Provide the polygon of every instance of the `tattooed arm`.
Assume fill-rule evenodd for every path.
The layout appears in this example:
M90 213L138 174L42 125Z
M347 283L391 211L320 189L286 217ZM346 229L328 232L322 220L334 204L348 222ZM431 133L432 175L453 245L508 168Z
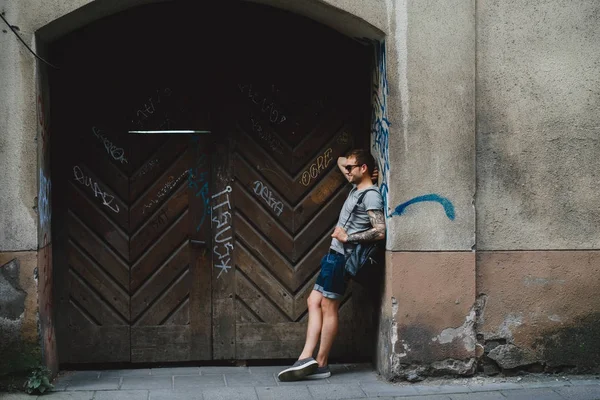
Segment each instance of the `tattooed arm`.
M371 229L349 235L345 231L343 227L336 227L332 236L332 237L336 238L343 243L349 242L353 243L362 242L367 242L385 239L386 228L385 223L385 218L382 210L370 210L368 213L372 227Z

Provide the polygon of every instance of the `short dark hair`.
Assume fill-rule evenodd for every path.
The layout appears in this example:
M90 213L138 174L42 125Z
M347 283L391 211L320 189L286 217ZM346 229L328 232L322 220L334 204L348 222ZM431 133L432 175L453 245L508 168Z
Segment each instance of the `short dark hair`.
M356 162L359 166L366 165L369 172L372 173L374 169L375 165L375 159L367 149L353 149L346 154L346 158L354 157L356 160Z

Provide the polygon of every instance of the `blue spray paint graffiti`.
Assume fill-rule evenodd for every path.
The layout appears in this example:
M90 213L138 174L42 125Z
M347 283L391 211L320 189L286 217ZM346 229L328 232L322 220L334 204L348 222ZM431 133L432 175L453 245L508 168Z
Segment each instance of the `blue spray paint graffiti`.
M419 196L397 206L391 216L399 216L403 214L407 207L413 204L421 202L436 202L440 203L443 207L447 217L451 220L455 220L455 210L453 205L451 201L444 197L440 196L436 194L429 194L425 195Z
M39 169L39 182L38 205L38 210L40 222L40 230L45 231L49 230L51 217L50 198L51 184L50 180L46 178L42 169Z
M207 158L206 154L202 153L200 138L196 136L192 136L192 142L196 144L196 160L197 160L195 168L189 169L188 180L188 187L192 188L196 197L202 196L203 211L201 218L196 227L196 231L199 231L202 226L203 225L207 215L211 213L209 192L208 171L202 171L207 166Z
M382 178L380 188L384 203L384 208L387 218L390 217L387 206L388 202L389 168L390 170L389 151L389 132L391 124L388 118L387 96L389 91L386 70L386 59L385 42L377 42L372 42L374 47L375 67L372 83L372 113L371 124L372 146L375 158L379 166L379 172Z

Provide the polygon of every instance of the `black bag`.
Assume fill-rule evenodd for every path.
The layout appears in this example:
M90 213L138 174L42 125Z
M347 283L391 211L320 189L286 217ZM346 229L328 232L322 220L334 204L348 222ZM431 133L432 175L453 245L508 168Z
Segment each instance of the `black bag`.
M374 242L360 243L356 244L352 252L346 256L345 270L351 277L355 278L360 273L370 271L383 264L383 257L385 240L379 240ZM355 206L343 226L345 227L352 214L361 203L366 193L375 189L369 189L362 193L359 197Z
M357 244L351 254L346 257L345 269L347 273L353 277L356 277L361 272L367 272L364 270L371 270L382 262L383 244L384 240L379 240L375 242Z

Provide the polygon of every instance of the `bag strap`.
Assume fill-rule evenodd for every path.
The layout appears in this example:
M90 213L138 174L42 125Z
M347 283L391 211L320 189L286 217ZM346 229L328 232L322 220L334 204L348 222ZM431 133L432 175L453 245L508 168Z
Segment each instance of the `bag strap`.
M367 192L371 191L375 191L375 189L373 189L369 188L359 195L357 202L353 208L346 221L343 226L345 229L345 227L349 220L352 215L355 211L358 206L358 205L362 204L362 201Z

